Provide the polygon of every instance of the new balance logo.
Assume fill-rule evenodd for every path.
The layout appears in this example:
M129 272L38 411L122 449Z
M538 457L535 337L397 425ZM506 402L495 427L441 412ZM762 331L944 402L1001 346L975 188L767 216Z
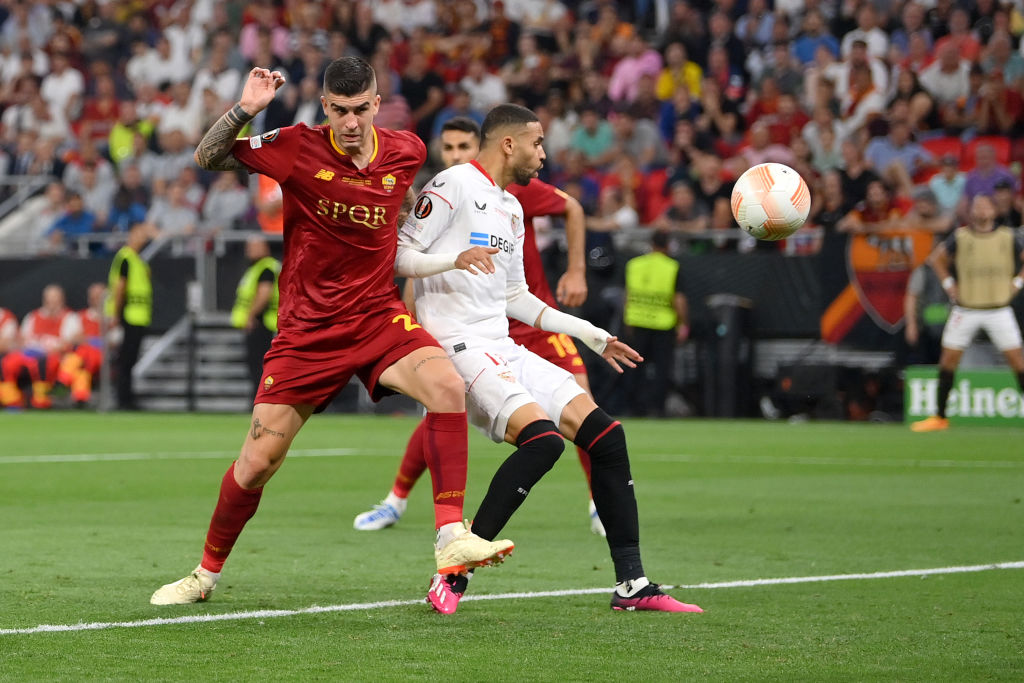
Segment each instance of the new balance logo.
M333 179L335 175L334 171L329 171L324 169L320 169L315 175L314 173L314 178L321 179L319 180L329 181Z

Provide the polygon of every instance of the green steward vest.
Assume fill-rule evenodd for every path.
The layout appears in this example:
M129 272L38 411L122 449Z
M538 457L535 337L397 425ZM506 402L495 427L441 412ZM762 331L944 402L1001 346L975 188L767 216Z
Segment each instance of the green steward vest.
M627 262L625 275L626 295L624 319L627 326L658 330L671 330L677 325L677 315L673 305L680 262L667 255L659 252L653 252L648 254L636 257Z
M243 275L236 291L236 300L231 313L231 323L233 327L241 329L245 327L249 312L256 295L259 283L259 278L263 271L269 269L274 273L274 280L271 296L266 309L262 316L262 322L267 329L273 332L277 332L277 319L279 296L278 284L277 280L279 275L281 266L280 262L271 257L264 257L249 267Z
M128 272L126 281L124 310L122 314L124 322L130 325L141 327L150 326L152 319L152 286L149 265L130 247L124 246L115 254L108 277L109 292L113 292L121 276L120 272L122 263L128 261ZM115 315L113 295L110 295L106 303L106 313L110 316Z

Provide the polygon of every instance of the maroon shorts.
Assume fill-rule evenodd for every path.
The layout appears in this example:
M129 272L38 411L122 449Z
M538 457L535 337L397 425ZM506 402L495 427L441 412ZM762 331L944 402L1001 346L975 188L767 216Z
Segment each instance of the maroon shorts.
M518 321L510 319L509 323L510 335L514 341L553 364L573 374L585 374L586 370L582 359L578 352L573 339L567 335L545 331Z
M379 309L307 329L279 331L264 359L262 380L254 402L290 405L315 405L318 412L324 409L347 384L353 375L357 375L369 392L374 401L395 392L378 384L379 377L390 365L419 348L439 346L438 342L415 321L401 302L393 301Z

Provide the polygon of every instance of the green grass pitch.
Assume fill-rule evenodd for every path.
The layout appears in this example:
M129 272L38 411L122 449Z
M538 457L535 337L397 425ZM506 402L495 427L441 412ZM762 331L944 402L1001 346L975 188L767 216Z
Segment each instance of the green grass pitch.
M913 576L673 589L673 595L706 608L703 615L612 612L607 605L614 576L604 541L588 532L585 485L571 449L536 488L505 532L518 546L506 564L477 572L470 595L574 591L570 595L465 600L450 618L432 613L422 601L432 568L432 516L426 479L414 490L406 517L394 529L356 533L351 519L387 493L414 418L315 415L297 438L294 454L268 486L258 513L241 536L215 595L205 604L160 609L147 604L152 590L195 567L219 483L248 426L247 416L43 414L0 414L0 680L512 680L517 681L790 680L1021 680L1024 674L1024 568ZM903 425L627 420L645 566L652 580L678 586L1024 562L1024 434L1008 428L957 428L942 434L913 434ZM510 449L471 433L467 516L474 511L493 472ZM400 604L362 609L245 617L242 612L385 602ZM72 625L92 622L129 624L92 630L17 633L41 625ZM231 619L198 623L179 620L194 615L227 615ZM180 619L164 625L132 625L156 617Z

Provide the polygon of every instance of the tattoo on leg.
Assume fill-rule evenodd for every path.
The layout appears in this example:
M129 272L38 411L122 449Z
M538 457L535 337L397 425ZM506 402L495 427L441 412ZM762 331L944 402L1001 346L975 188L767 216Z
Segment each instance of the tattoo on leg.
M251 436L254 440L259 438L265 434L276 436L283 439L286 435L282 432L275 431L268 428L263 425L257 416L253 421L251 432Z
M413 371L415 372L419 370L421 366L429 361L434 360L447 360L447 356L434 355L423 359L418 362L414 367Z

